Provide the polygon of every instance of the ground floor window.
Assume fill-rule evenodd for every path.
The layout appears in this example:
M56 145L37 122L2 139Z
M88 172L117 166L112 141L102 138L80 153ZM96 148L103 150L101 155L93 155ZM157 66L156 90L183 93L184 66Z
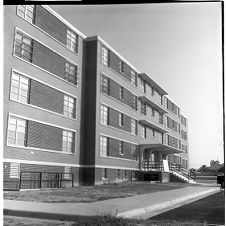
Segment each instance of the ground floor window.
M20 164L18 163L13 162L11 163L10 164L10 178L20 178Z

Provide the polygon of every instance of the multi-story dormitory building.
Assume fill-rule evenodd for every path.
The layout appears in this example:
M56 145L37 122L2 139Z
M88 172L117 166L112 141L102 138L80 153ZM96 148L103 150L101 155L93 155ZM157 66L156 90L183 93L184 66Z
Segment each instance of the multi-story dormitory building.
M156 179L162 181L168 181L172 178L166 168L162 168L162 160L167 160L188 169L187 119L180 114L180 109L166 96L167 92L146 74L139 71L103 40L99 36L87 37L80 32L49 7L37 5L20 5L16 6L4 6L4 134L3 138L4 150L4 189L24 188L55 187L69 185L97 184L112 181L119 181L136 179L145 180Z

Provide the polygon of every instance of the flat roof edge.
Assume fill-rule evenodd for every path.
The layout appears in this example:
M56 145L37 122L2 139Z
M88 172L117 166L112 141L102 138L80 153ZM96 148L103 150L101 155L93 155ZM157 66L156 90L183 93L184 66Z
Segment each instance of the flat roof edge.
M40 5L43 7L47 10L52 14L55 16L66 25L72 29L74 31L80 36L85 39L86 37L85 35L76 28L70 23L55 11L50 7L47 5Z
M142 73L127 60L119 53L111 46L104 40L99 36L97 35L93 36L91 36L86 38L87 41L97 40L104 44L104 45L119 57L129 66L136 72L139 74Z

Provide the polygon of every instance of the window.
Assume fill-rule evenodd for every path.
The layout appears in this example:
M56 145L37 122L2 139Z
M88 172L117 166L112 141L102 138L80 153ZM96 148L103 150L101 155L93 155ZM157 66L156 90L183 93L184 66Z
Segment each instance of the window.
M167 134L167 144L172 147L178 148L179 144L179 140L178 139L171 136Z
M124 98L124 89L125 88L121 87L119 89L119 97L122 101Z
M15 35L14 46L14 54L19 57L29 62L32 62L33 43L33 40L29 37L25 35L21 32L20 31L16 31Z
M109 148L108 149L109 144L108 146L109 140L107 137L101 136L100 137L100 156L109 156L109 152L108 150Z
M77 47L78 41L78 35L77 35L73 32L69 30L67 30L67 48L71 50L72 50L72 51L77 53L78 51Z
M108 111L109 113L109 108L107 106L101 105L101 124L106 125L110 124L109 123L108 120L109 122Z
M141 88L143 93L146 93L146 82L145 81L141 79Z
M103 75L101 77L101 91L106 94L109 95L110 93L110 79L107 77Z
M17 8L17 15L23 18L28 21L28 22L33 23L34 19L34 15L35 9L34 5L18 5Z
M127 178L127 170L124 170L123 179L126 180Z
M187 140L187 133L183 130L181 130L181 137L185 140Z
M117 170L117 174L116 179L120 179L121 175L120 170L120 169Z
M29 91L29 79L19 74L19 73L14 72L12 73L11 82L11 86L10 99L19 101L25 103L29 102L28 101Z
M133 97L132 102L132 108L136 110L137 110L137 96L133 96L132 99Z
M137 161L138 159L138 154L137 145L132 144L132 160L133 160Z
M152 138L156 137L155 136L155 130L153 129L151 129L152 133Z
M162 124L163 124L163 114L159 114L159 123Z
M107 48L104 46L102 46L101 49L101 61L104 65L108 66L109 57L109 53Z
M122 128L124 126L124 122L123 117L124 116L123 113L119 113L119 124Z
M73 64L69 62L66 62L65 66L64 79L76 85L77 85L77 73L78 67Z
M102 171L102 179L107 179L107 168L103 168Z
M65 95L64 98L64 115L71 118L75 118L75 108L76 100L73 98L69 96Z
M152 96L156 95L155 94L155 89L152 87L151 91L152 89Z
M124 150L123 141L119 141L119 153L120 155L124 155Z
M185 126L186 126L186 118L181 115L181 124Z
M63 178L66 179L70 179L71 178L71 174L70 173L71 171L71 167L67 166L64 167L64 171Z
M20 119L13 116L10 116L9 120L8 131L8 143L20 146L26 146L26 120Z
M159 99L159 104L163 105L162 104L162 95L160 94L158 95Z
M146 115L147 111L147 107L146 103L142 102L141 103L141 114L142 114Z
M137 133L137 123L135 119L131 119L131 133L134 135L138 134Z
M155 114L155 111L152 107L152 115L154 118Z
M73 148L74 150L74 136L73 132L68 131L64 130L63 133L63 138L62 151L65 152L70 153L74 153Z
M131 71L131 84L135 86L137 86L137 77L135 72L133 71Z
M145 125L141 125L141 137L146 139L146 134L147 136L146 131L146 126Z
M122 73L124 73L124 63L125 62L121 61L119 63L119 71Z
M19 163L11 162L10 165L10 178L20 178L20 164Z

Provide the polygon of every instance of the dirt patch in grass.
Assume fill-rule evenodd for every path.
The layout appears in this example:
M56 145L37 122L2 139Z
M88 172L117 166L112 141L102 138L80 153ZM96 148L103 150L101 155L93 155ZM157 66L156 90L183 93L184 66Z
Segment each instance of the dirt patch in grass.
M134 181L132 182L126 182L110 184L106 184L93 186L82 186L70 188L52 189L31 190L23 191L10 191L4 192L4 199L14 200L29 201L47 202L51 203L58 202L72 202L70 203L92 202L110 199L117 198L121 198L143 194L156 192L161 191L177 189L187 185L179 184L173 184L175 185L169 184L155 184L148 182L142 182Z

